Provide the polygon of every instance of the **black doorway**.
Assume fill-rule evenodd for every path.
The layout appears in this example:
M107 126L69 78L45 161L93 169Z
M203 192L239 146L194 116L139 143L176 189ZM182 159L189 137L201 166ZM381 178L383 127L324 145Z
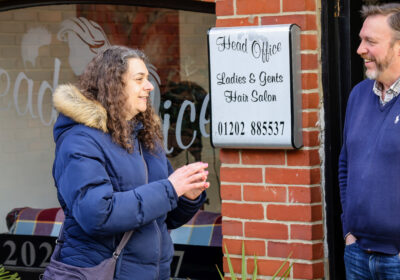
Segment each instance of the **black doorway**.
M346 105L351 88L364 79L362 61L356 53L359 43L359 33L363 21L359 12L362 5L395 2L395 0L390 1L364 0L322 0L321 20L322 74L325 128L324 142L325 160L324 166L326 214L327 236L329 264L329 273L330 279L345 280L345 272L343 260L344 246L344 241L342 237L341 214L341 209L338 180L338 159L342 142L342 136Z

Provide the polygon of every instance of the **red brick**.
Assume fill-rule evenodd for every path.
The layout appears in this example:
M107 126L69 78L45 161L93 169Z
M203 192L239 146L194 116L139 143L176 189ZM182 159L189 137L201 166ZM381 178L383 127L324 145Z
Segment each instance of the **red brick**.
M291 232L291 239L306 240L322 240L323 238L323 224L305 225L293 224L290 226Z
M220 188L221 196L222 199L225 200L238 200L238 201L242 200L241 190L241 186L239 185L226 185L222 184Z
M237 168L221 167L220 170L220 177L222 182L248 182L257 183L262 182L263 178L262 177L262 169L260 168Z
M310 244L298 243L287 243L271 241L268 244L268 256L273 257L280 257L285 258L291 254L291 258L294 259L315 260L323 258L323 244L321 243Z
M320 164L319 151L316 149L312 150L293 150L287 151L287 164L290 166L311 166Z
M236 10L238 15L247 14L253 14L272 13L276 13L280 12L280 0L252 0L250 4L248 0L236 0L236 6L237 10Z
M315 11L316 9L316 7L315 0L283 0L283 2L282 6L283 12L306 11Z
M234 273L239 274L241 274L242 270L242 260L239 258L235 256L236 257L230 257L231 262ZM247 269L247 274L251 274L253 273L254 265L254 258L251 257L247 259L247 264L246 271ZM229 277L230 275L230 271L228 265L227 259L226 255L223 259L224 272L225 272L228 276L225 276L224 279L228 280L232 279ZM234 278L237 279L243 279L240 277L238 278ZM258 275L260 275L259 272Z
M259 276L263 275L267 276L271 276L274 275L279 268L284 262L285 261L271 260L265 260L257 259L258 275ZM253 271L254 267L254 262L251 258L247 263L248 271L249 273ZM289 267L289 266L288 262L277 276L283 276L284 271Z
M217 0L216 3L216 15L221 16L233 15L234 14L233 1L234 0Z
M319 146L320 143L319 138L319 131L303 131L303 143L304 147L312 147Z
M222 245L222 250L224 254L228 254L227 253L225 249L228 251L229 255L241 255L242 245L243 240L231 239L223 238Z
M303 112L302 115L302 124L303 128L314 128L318 127L318 112Z
M317 30L317 25L316 16L312 14L297 14L293 15L277 15L265 16L261 17L261 25L280 24L290 24L295 23L300 26L300 27L302 31L311 30Z
M301 45L301 49L304 50L316 50L318 46L318 39L316 34L301 34L300 37Z
M219 27L226 27L245 26L256 26L259 24L259 20L258 17L253 17L247 18L249 17L246 17L242 18L237 18L219 19L217 18L216 22L216 26Z
M221 163L233 164L238 163L239 163L240 159L239 156L239 152L238 150L228 149L221 149L220 152L220 159Z
M304 94L303 92L302 97L302 109L315 109L319 108L319 94L317 93L310 93Z
M233 271L236 273L241 273L241 268L242 264L241 259L240 259L236 257L230 257L231 265L232 263ZM226 255L223 259L223 268L225 273L229 273L229 269ZM228 250L229 252L229 249Z
M229 203L224 202L222 205L221 210L221 214L225 217L239 218L246 219L264 219L264 209L262 205L260 204L243 204Z
M225 235L232 236L243 236L243 230L242 221L230 220L223 219L222 224L222 233L225 237Z
M308 279L324 278L324 266L323 262L319 262L319 263L308 264L300 263L295 263L293 266L293 278Z
M265 242L260 240L248 240L242 241L244 240L230 239L224 239L223 242L224 245L223 250L224 250L226 244L229 254L233 254L240 255L242 254L242 243L244 242L245 251L245 255L248 256L265 256L266 254L266 249Z
M320 221L322 218L322 209L321 205L316 205L312 206L308 205L307 206L295 205L268 205L266 210L267 218L271 220L286 221L298 221L307 222Z
M301 70L313 70L318 69L318 63L319 63L317 54L301 54Z
M251 237L267 239L288 239L288 226L284 224L275 223L257 222L246 222L245 225L245 236L247 237Z
M250 164L271 165L281 165L285 164L285 152L282 150L242 150L242 163L245 164Z
M294 203L316 203L321 202L322 196L321 198L321 193L319 185L315 187L289 187L289 202Z
M244 185L243 192L244 200L247 201L272 202L286 202L287 195L287 191L286 187L261 186Z
M318 75L315 73L304 73L301 75L302 81L302 89L305 90L314 89L318 88Z
M320 183L320 168L308 169L298 169L276 168L265 168L265 177L266 183L277 184L285 184L304 185L315 184Z

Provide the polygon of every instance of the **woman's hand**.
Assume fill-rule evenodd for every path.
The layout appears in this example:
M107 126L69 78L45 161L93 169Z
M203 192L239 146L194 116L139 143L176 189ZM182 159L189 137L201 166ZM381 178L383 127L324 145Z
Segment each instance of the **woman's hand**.
M172 184L178 196L179 197L183 195L189 199L193 200L197 198L205 189L209 187L209 183L206 180L209 172L204 169L208 167L207 163L200 162L196 162L179 168L172 173L168 178Z
M204 182L204 187L200 189L198 189L190 190L182 195L191 200L195 200L202 192L210 186L210 183L206 182Z

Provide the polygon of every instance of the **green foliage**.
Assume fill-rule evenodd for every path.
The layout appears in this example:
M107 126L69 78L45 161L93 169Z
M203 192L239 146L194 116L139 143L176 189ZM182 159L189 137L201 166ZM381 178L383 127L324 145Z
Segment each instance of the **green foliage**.
M13 273L13 274L5 269L1 264L0 266L0 280L21 280L21 279L18 274L19 273Z
M242 280L248 279L247 278L247 274L244 242L242 242ZM229 253L225 243L225 248L228 266L230 274L232 280L237 280L237 278L234 272L232 264ZM290 253L288 257L287 257L282 265L281 265L273 276L272 279L276 279L278 280L278 274L282 271L284 267L289 261L289 259L292 253ZM279 279L280 280L288 279L293 264L290 264L288 268L284 271L282 275ZM254 256L254 269L251 280L256 280L257 278L258 269L257 264L257 259L255 255ZM218 266L216 266L221 279L224 280L224 276L223 275L219 269Z

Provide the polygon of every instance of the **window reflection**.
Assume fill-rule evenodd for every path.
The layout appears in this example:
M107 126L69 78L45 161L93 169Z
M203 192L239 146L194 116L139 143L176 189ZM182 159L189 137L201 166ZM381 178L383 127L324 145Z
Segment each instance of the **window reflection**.
M215 22L215 15L175 10L129 6L107 5L58 5L14 10L0 13L0 130L0 167L2 179L0 189L8 193L7 199L2 199L0 206L0 217L4 217L12 208L26 206L41 208L58 206L51 171L54 154L54 145L52 137L52 126L56 118L56 113L51 104L51 94L58 84L75 82L88 62L103 48L115 44L119 44L142 49L149 57L152 64L148 66L155 89L151 95L152 102L162 118L165 138L164 145L174 167L197 160L209 162L211 187L209 191L210 203L204 209L216 212L220 211L219 184L218 176L219 164L218 152L210 146L209 135L210 120L208 88L208 66L206 37L207 31ZM0 232L6 231L5 223L0 223Z

